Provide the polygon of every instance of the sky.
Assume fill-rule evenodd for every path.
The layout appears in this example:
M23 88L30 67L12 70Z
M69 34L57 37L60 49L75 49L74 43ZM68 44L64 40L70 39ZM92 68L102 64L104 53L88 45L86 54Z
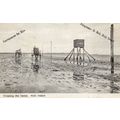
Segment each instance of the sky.
M80 25L80 23L1 23L0 26L0 52L16 52L14 51L21 48L22 52L32 52L32 50L34 46L38 47L44 52L50 52L51 50L51 40L52 42L52 51L55 53L67 53L71 51L73 47L73 40L76 39L84 39L85 41L85 49L91 54L110 54L110 41L95 33ZM90 27L93 29L97 30L102 33L109 37L110 35L110 23L84 23L85 25ZM120 55L120 24L114 24L114 41L115 39L114 46L114 52L116 55ZM5 40L9 38L18 32L20 32L20 30L25 30L25 32L15 37L4 43L3 44L3 40Z

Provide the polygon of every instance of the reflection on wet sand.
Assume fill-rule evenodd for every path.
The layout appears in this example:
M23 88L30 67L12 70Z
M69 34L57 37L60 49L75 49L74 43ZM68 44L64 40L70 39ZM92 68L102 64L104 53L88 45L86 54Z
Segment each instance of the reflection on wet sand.
M32 60L32 64L31 64L33 71L34 72L38 72L41 65L41 51L39 50L40 49L34 46L33 51L32 55L31 53ZM40 62L40 66L39 64Z
M40 68L39 61L37 60L35 60L34 64L32 61L31 65L33 70L33 72L38 72Z
M74 71L73 74L73 80L79 80L77 81L81 80L84 80L84 74L83 74L79 72Z
M110 85L111 90L110 93L118 93L119 87L120 86L115 85L115 79L113 74L111 74L111 78Z
M15 58L15 63L21 65L21 58Z
M16 63L21 65L22 53L21 49L19 49L15 51L15 61Z
M111 81L111 77L110 75L108 65L106 68L106 64L102 64L98 65L98 63L97 63L89 68L89 67L84 66L84 69L80 66L73 65L69 63L69 64L64 63L60 57L59 61L56 54L55 55L55 59L53 55L52 68L51 66L51 62L49 58L49 56L45 55L41 62L41 59L35 60L33 57L33 61L31 55L32 54L24 54L22 55L22 59L16 59L16 63L14 58L14 54L6 54L0 56L1 67L0 72L1 73L0 80L0 92L3 93L31 93L29 92L37 93L41 92L48 93L96 93L120 93L120 79L119 66L115 69L118 69L114 75L113 79ZM44 66L42 66L43 62L44 60Z
M38 72L41 67L42 63L41 65L41 57L39 60L37 56L34 60L32 55L32 61L31 66L33 70L33 72Z
M33 72L38 72L40 67L38 64L34 63L34 65L32 62L32 66Z

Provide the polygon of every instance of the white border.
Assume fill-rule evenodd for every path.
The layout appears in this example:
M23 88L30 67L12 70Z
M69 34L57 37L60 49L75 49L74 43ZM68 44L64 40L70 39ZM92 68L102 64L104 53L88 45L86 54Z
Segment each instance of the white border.
M23 0L1 0L0 3L0 23L56 23L75 23L75 22L79 23L83 22L84 23L115 23L120 22L119 8L120 8L119 0L114 1L112 0L82 0L84 1L78 0ZM0 119L3 120L11 120L9 119L16 120L65 120L111 120L115 119L115 120L120 118L119 111L120 113L120 102L118 98L116 99L72 99L68 98L68 99L64 98L60 99L50 99L34 98L22 99L4 98L0 98Z

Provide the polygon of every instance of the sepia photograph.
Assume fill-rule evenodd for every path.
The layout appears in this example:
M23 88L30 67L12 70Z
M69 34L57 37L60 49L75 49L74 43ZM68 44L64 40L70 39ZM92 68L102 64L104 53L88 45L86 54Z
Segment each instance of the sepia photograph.
M0 6L0 119L7 120L48 120L112 120L119 120L120 115L120 16L118 13L120 6L120 1L90 0L28 0L2 0Z
M104 93L115 93L120 94L120 23L0 23L0 93L59 93L80 93L97 93L95 94Z

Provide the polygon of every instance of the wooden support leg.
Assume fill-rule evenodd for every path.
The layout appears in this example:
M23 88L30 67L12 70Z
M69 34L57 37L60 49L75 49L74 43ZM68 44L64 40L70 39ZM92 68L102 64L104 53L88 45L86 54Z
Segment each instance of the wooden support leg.
M73 55L73 49L69 58L70 64L71 62L71 58Z
M79 49L80 59L80 66L82 62L81 53L81 48Z
M80 58L80 54L79 50L80 48L78 46L78 66L79 64Z
M89 55L85 52L87 57L89 61L90 63L91 61Z
M85 59L84 56L85 58L84 53L84 47L83 49L83 66L84 68Z
M95 62L95 58L91 55L84 49L84 50L88 56L90 56Z
M77 50L77 58L76 56L77 66L78 64L78 57L79 53L78 52L78 47Z
M66 61L70 54L73 52L74 48L73 48L69 54L64 58L64 61Z
M73 64L75 64L75 48L73 48Z

